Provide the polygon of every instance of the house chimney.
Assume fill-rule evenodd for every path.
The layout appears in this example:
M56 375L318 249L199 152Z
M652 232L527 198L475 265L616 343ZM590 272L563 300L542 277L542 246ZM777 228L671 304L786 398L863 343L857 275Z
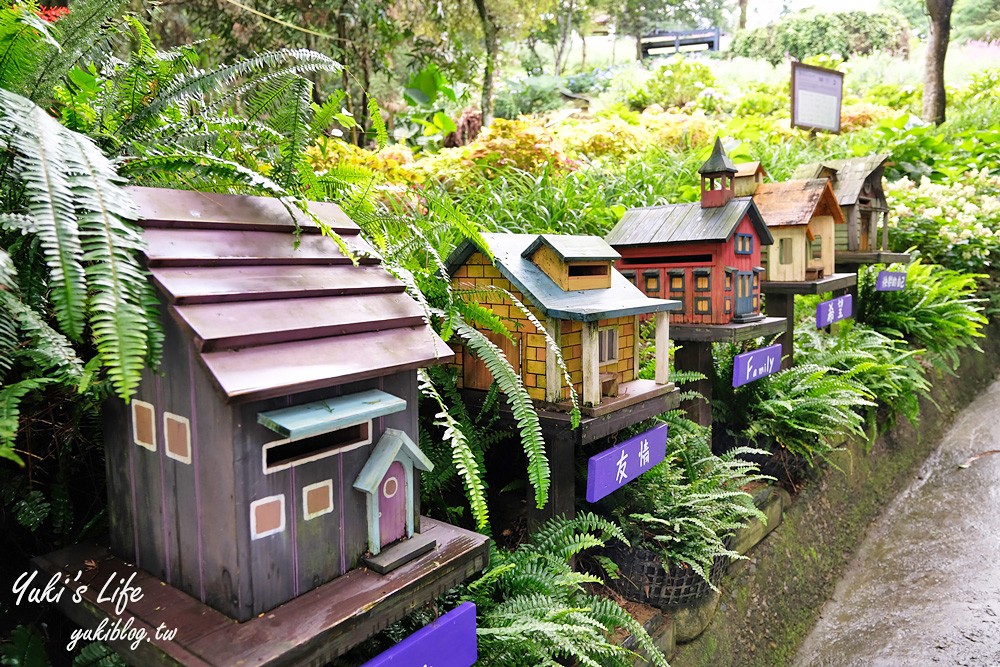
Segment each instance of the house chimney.
M734 196L733 178L738 171L734 164L726 154L720 139L717 136L711 157L698 169L701 176L701 208L708 208L720 207L726 205Z

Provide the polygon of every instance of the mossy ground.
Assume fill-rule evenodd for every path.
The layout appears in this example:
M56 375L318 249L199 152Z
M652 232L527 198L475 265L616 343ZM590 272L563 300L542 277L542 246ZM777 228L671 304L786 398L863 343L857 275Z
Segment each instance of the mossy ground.
M798 494L784 516L782 524L749 554L750 558L733 568L722 585L723 594L720 608L708 629L694 641L680 646L671 661L672 667L777 667L790 664L863 537L869 525L898 493L905 489L922 462L932 452L955 415L993 378L1000 364L1000 323L993 321L981 343L985 354L966 350L956 375L940 374L934 379L933 397L937 405L923 400L919 430L903 420L880 437L868 452L867 442L849 441L834 461L841 471L830 468Z

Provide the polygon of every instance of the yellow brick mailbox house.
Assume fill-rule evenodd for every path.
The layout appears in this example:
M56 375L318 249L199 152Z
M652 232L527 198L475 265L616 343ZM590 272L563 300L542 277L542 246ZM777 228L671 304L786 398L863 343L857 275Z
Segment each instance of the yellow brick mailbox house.
M463 244L449 258L448 265L455 287L483 289L478 301L505 320L514 337L514 342L502 336L487 334L502 350L521 376L531 398L550 407L567 406L571 395L554 355L548 354L545 337L508 297L507 292L526 306L559 345L577 395L581 396L585 415L604 414L615 409L670 393L674 389L668 378L669 312L680 307L679 301L649 298L612 266L621 256L598 236L582 236L515 234L483 234L493 261L470 241ZM648 314L655 315L656 367L655 380L638 379L639 317ZM458 350L459 382L463 389L487 389L493 380L487 368L467 350Z

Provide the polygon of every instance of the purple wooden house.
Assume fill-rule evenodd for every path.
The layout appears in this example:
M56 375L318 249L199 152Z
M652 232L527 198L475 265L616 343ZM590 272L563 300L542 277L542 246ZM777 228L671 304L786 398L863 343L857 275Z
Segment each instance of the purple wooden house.
M343 599L343 629L325 636L340 653L487 564L487 538L420 516L419 474L432 466L417 445L417 369L451 360L453 353L427 325L420 307L382 266L351 220L334 204L312 204L311 211L340 234L361 259L356 267L311 223L303 222L299 246L293 246L294 221L278 200L153 189L132 189L142 213L147 263L158 291L165 339L160 371L145 373L137 396L129 405L113 400L105 413L112 551L115 555L235 620L246 621L321 586L332 616Z

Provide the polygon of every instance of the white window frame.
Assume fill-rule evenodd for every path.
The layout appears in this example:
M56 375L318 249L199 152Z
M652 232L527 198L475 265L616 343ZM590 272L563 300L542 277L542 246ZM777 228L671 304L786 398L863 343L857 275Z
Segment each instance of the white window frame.
M190 422L188 418L169 412L164 412L163 419L163 429L164 451L167 457L177 461L188 465L192 464L193 445L191 439L191 435ZM170 430L168 427L168 421L173 421L182 425L185 432L187 447L187 456L182 456L177 454L170 449L169 434Z
M255 540L263 538L283 532L287 526L286 513L285 498L284 494L278 494L252 501L250 507L251 539ZM256 511L257 507L264 504L268 504L276 501L280 503L280 525L276 528L261 532L258 532L256 522Z
M598 351L599 365L604 366L616 363L620 360L620 334L618 326L599 327L598 336ZM606 337L614 339L614 346L609 345L610 340L606 340ZM603 346L606 354L602 355L600 351ZM613 356L608 354L613 346Z
M340 430L356 427L363 424L367 424L367 437L363 440L351 443L334 449L324 450L313 455L269 466L267 462L267 454L270 449L290 443L289 438L268 442L262 446L261 453L262 470L265 475L270 474L353 450L371 444L373 440L373 420L369 419L346 425L315 437L321 437L335 433Z
M317 483L307 485L302 488L302 498L303 518L307 521L333 512L334 508L333 497L333 483L331 478ZM308 497L311 491L318 489L323 489L327 491L329 499L329 503L327 508L319 511L310 513L308 510Z

